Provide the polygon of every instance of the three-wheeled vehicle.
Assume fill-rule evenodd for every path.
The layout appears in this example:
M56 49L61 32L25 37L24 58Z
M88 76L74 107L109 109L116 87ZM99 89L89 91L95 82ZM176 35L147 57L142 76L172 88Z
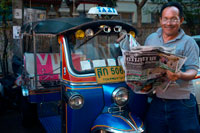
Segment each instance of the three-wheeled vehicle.
M53 19L26 24L22 29L23 33L24 69L22 91L29 103L36 103L38 117L47 132L60 132L77 133L100 132L144 132L144 125L141 119L143 117L146 105L146 97L143 95L134 94L130 89L125 82L125 78L123 69L120 65L119 59L122 55L119 44L116 41L122 33L130 33L135 37L137 33L136 29L132 26L123 22L112 20L97 20L89 18L63 18ZM100 7L94 7L88 13L95 14L97 13L103 16L108 14L116 16L117 12L114 8ZM28 114L28 112L24 112L24 114ZM23 115L26 117L31 115Z

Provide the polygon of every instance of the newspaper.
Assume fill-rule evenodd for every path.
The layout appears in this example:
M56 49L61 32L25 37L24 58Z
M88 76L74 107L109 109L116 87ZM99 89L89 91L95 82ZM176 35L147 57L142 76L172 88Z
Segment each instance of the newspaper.
M171 82L167 77L166 74L166 70L168 70L172 72L178 72L184 63L186 59L186 57L178 56L174 54L175 52L175 48L169 48L161 46L140 46L135 39L130 36L131 35L126 35L126 37L120 42L120 46L123 54L123 58L119 59L120 63L123 64L122 66L125 72L125 78L126 82L128 85L134 92L139 93L145 94L149 93L159 87L160 88L164 90L162 91L166 91Z

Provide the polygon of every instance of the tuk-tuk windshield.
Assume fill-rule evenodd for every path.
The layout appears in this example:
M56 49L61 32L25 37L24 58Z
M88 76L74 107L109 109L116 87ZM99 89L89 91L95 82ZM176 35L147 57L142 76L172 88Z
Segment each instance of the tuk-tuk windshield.
M99 35L98 35L89 40L85 41L84 39L80 40L81 39L74 39L77 41L73 42L69 42L69 44L76 44L74 45L70 45L72 61L73 66L76 70L82 72L80 71L94 70L95 67L118 66L118 57L122 54L118 43L115 43L118 37L118 35L116 34L101 34ZM79 46L78 47L78 48L75 47Z

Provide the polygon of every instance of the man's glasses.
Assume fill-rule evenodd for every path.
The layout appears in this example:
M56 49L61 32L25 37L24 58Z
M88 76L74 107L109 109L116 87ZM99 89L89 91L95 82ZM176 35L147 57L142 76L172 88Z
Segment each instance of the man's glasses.
M164 19L161 20L163 24L167 24L168 22L172 24L177 24L180 20L175 18L171 19L162 18Z

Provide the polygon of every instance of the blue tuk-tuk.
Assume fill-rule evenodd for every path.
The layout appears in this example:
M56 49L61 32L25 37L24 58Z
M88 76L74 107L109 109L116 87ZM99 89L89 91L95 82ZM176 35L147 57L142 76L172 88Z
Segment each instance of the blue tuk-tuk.
M37 115L41 123L47 132L85 133L94 132L124 132L144 132L144 125L141 118L143 118L146 106L146 96L133 93L125 82L125 75L120 63L119 59L122 55L120 47L116 41L122 33L129 33L136 37L137 31L133 26L123 22L114 20L99 20L88 18L59 18L36 22L24 25L22 29L23 35L23 40L24 66L22 91L24 97L28 103L36 105ZM96 7L89 12L93 15L95 10L103 16L107 14L118 14L114 8L100 7ZM23 115L26 122L31 121L31 115L25 110ZM35 110L29 110L31 113Z

